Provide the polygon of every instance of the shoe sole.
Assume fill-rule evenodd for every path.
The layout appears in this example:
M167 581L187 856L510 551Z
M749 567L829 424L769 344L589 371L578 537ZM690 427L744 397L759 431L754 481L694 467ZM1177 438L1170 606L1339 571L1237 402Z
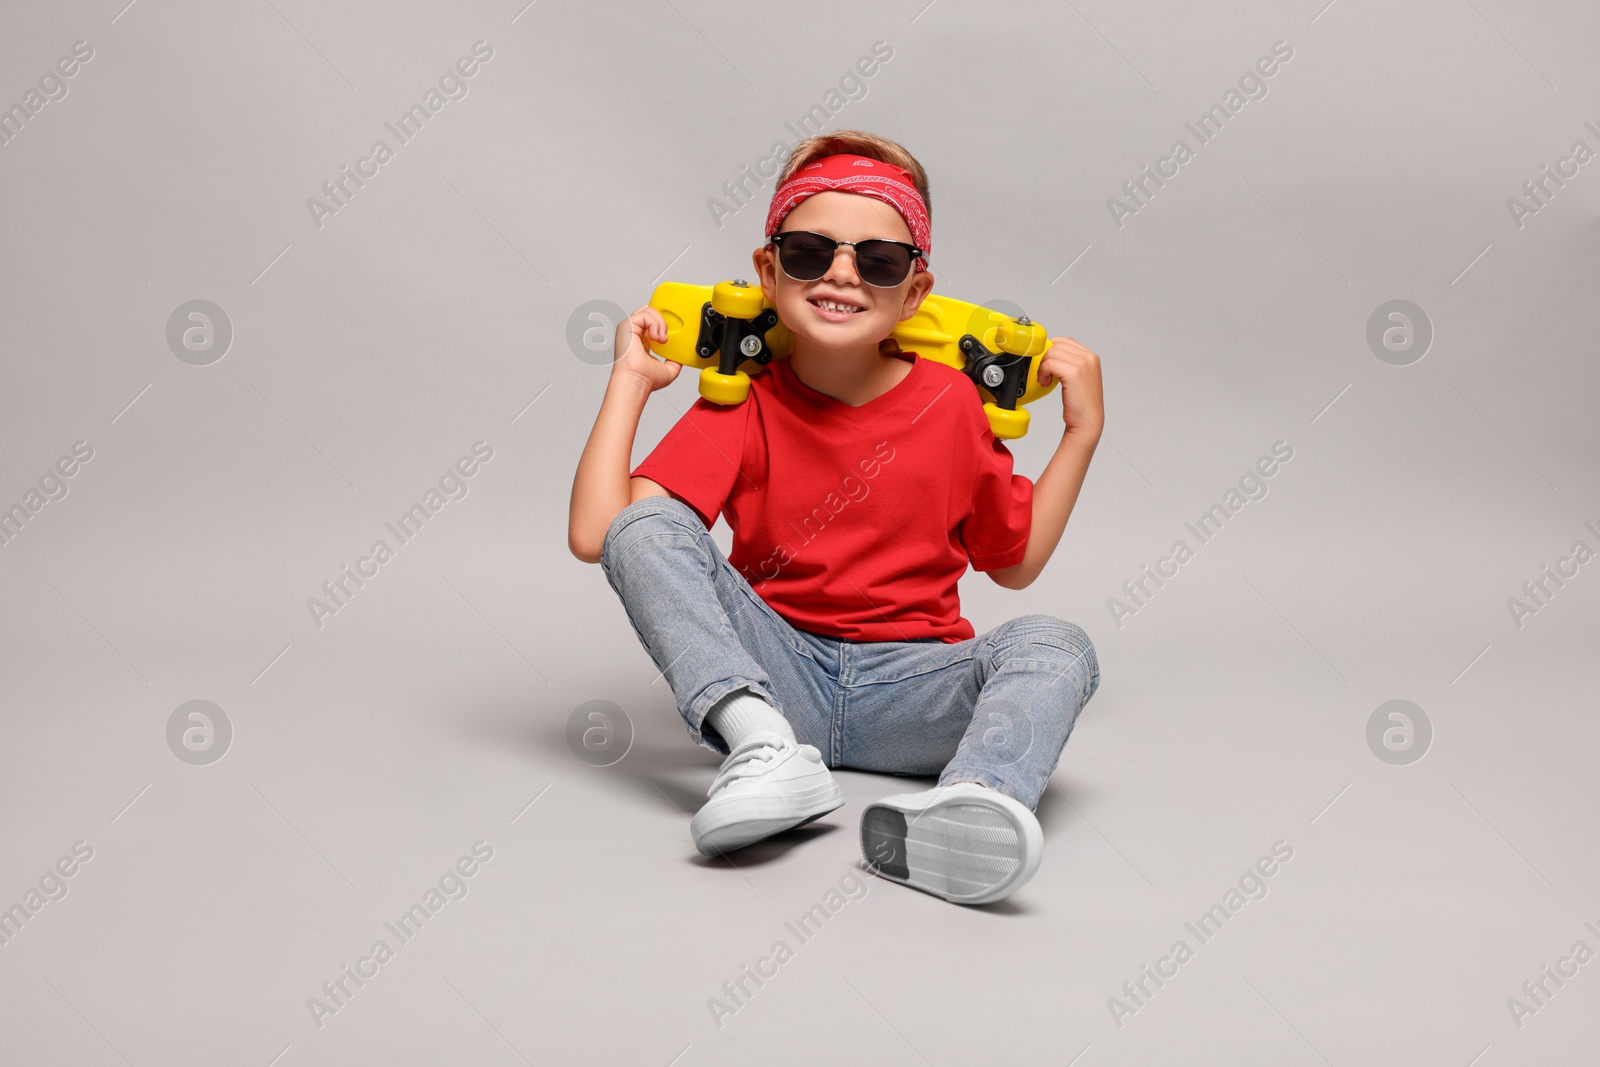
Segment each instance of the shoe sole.
M841 787L831 779L802 791L775 796L739 796L709 801L691 821L691 831L697 848L703 855L714 856L742 848L778 833L804 825L843 806L844 799Z
M919 811L876 802L864 810L861 826L862 851L869 867L879 875L956 903L985 904L1005 898L1029 880L1038 868L1043 850L1042 829L1020 803L1001 794L980 800L968 794L935 801Z

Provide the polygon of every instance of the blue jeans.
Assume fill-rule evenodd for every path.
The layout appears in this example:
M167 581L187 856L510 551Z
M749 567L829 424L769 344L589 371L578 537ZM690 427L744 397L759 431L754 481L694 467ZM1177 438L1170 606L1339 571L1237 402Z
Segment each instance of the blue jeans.
M928 640L860 642L797 630L774 611L731 564L691 508L671 497L653 496L632 503L614 518L604 538L600 562L644 648L668 680L693 740L722 755L728 751L725 741L703 720L712 705L729 693L745 687L773 704L791 724L800 743L814 745L829 768L937 776L940 786L967 780L993 788L1035 809L1080 712L1099 685L1099 667L1091 641L1080 627L1049 615L1024 615L964 642Z

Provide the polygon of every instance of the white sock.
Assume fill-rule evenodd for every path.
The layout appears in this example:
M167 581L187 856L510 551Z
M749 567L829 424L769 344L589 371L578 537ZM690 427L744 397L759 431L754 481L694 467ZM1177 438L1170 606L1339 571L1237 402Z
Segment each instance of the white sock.
M704 720L727 742L730 752L755 735L774 734L791 742L797 742L792 726L772 705L746 688L741 688L725 696L712 707Z

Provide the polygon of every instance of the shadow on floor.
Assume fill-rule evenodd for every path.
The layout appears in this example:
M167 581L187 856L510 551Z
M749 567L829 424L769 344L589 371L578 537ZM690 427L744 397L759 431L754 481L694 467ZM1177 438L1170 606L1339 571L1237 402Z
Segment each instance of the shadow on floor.
M635 736L624 758L609 766L593 768L594 773L611 776L618 787L654 808L666 807L687 822L706 800L706 792L723 757L684 738L680 722L667 725L648 723ZM724 869L733 874L745 869L758 869L784 857L790 850L813 841L855 835L855 814L849 804L817 821L771 837L736 851L732 856L703 857L691 849L682 862L702 869ZM521 714L515 718L498 717L488 720L487 732L504 743L534 751L555 762L575 759L567 744L564 725ZM1074 805L1085 797L1080 788L1052 780L1035 811L1046 830L1083 819ZM890 774L834 769L843 784L855 779L881 784L866 791L875 796L928 789L936 785L936 776ZM1013 897L996 903L963 909L974 913L1009 917L1030 915L1033 911ZM859 796L861 791L847 786L847 793Z

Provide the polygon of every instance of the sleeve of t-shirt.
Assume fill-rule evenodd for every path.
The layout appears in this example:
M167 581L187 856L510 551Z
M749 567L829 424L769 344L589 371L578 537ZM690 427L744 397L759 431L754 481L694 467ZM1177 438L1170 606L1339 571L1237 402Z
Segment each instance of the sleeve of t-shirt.
M992 434L985 419L982 435L978 442L978 459L971 494L971 511L959 526L959 535L975 571L987 571L1013 566L1023 560L1031 528L1034 483L1028 478L1014 473L1012 456L1008 448Z
M709 530L717 520L734 488L743 454L750 402L726 406L699 398L664 436L643 462L633 469L629 475L649 478L686 500Z

